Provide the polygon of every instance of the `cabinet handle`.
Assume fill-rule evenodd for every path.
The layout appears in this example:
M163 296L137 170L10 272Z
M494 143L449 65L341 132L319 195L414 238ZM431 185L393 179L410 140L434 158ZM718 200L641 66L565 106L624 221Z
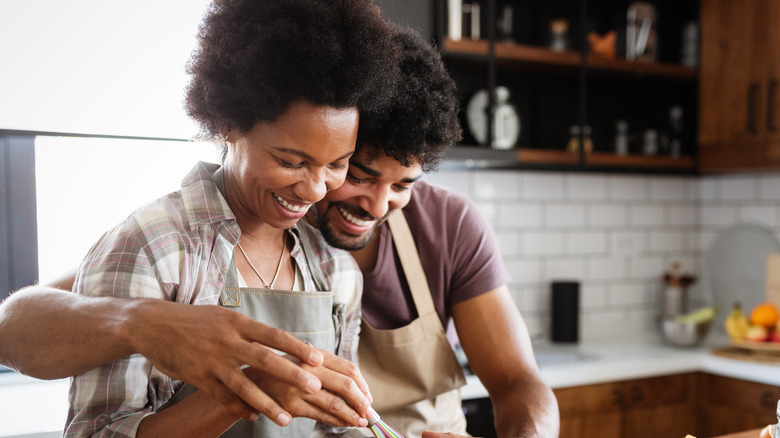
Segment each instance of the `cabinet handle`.
M624 404L624 402L625 402L623 393L621 390L617 388L613 388L612 392L613 398L613 405L619 406Z
M757 82L753 82L748 86L747 105L747 130L749 133L756 134L757 132L756 119L756 115L757 95L759 90L759 86Z
M774 410L777 402L774 391L770 390L763 390L759 399L759 403L762 408Z
M767 130L770 132L775 132L777 128L774 123L775 101L775 96L778 85L778 79L772 79L769 83L768 87L767 96L768 101L767 104Z
M637 385L633 385L631 388L630 394L630 398L632 403L638 403L642 402L644 398L644 394L642 389L641 387Z

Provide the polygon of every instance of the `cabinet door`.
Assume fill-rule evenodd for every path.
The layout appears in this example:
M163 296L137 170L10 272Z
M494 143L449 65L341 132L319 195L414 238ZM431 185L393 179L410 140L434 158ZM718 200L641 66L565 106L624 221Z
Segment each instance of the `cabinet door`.
M695 409L695 376L691 374L683 374L644 379L626 382L624 388L626 396L626 406L624 420L624 436L636 438L675 437L681 437L694 432L697 424Z
M701 394L702 420L706 430L706 436L712 436L719 435L757 428L776 422L775 411L777 401L780 396L780 388L768 385L713 375L704 375Z
M767 115L767 67L768 35L767 18L768 0L744 0L737 2L729 0L703 0L701 6L701 47L699 132L700 166L704 171L760 167L766 164L764 146L761 141L765 131L765 122Z
M767 91L766 136L768 141L767 154L770 161L774 164L780 163L780 28L777 24L780 19L780 2L771 0L768 2L766 18L769 22L768 29L768 36L769 54L768 53Z
M622 430L622 408L625 402L624 394L622 390L622 383L609 383L559 389L554 391L559 405L561 425L560 436L570 438L602 438L623 437Z

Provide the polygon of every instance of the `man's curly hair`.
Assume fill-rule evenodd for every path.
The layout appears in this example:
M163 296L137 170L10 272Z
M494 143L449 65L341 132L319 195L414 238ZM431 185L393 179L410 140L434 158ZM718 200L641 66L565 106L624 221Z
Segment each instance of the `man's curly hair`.
M209 8L200 27L199 43L186 67L191 79L186 91L185 105L188 115L198 122L205 138L218 139L221 130L247 132L259 121L274 121L296 100L304 99L315 104L341 108L356 107L360 112L375 111L387 102L396 80L399 49L392 39L392 27L380 17L379 8L370 0L216 0Z
M419 164L426 173L435 170L451 146L461 140L462 132L458 118L459 102L456 92L456 86L442 62L439 51L413 30L400 27L394 27L394 39L401 48L400 76L389 106L361 114L357 143L357 148L369 147L369 156L382 152L399 161L402 165Z

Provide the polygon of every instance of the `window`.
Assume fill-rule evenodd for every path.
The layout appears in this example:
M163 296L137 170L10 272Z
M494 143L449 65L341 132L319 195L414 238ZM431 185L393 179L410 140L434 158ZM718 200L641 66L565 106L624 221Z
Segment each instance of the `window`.
M217 148L213 144L187 142L90 138L37 137L35 141L35 167L39 281L45 284L76 268L89 249L105 231L117 224L133 211L144 204L180 188L180 181L198 161L217 162Z
M5 68L0 69L0 249L0 299L15 289L38 280L45 282L73 269L100 235L140 205L178 188L180 180L197 160L216 161L215 146L184 141L198 132L183 110L183 94L187 81L185 66L195 46L198 26L210 0L135 0L131 2L36 0L0 0L0 58ZM171 139L155 141L142 138Z

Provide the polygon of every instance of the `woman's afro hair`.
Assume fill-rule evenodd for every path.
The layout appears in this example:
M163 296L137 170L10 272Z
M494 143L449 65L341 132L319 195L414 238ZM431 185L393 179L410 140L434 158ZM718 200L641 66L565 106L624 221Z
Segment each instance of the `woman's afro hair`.
M206 138L217 139L222 131L248 132L259 121L275 121L295 100L306 100L315 104L340 108L356 107L359 111L374 111L386 104L397 78L397 67L400 51L392 39L392 27L380 17L379 8L370 0L215 0L206 13L198 35L199 43L186 67L191 79L186 91L185 105L188 115L198 122Z
M438 51L413 30L400 27L394 27L394 39L401 48L400 77L389 105L376 111L361 113L357 144L359 148L368 148L369 156L376 155L381 152L399 161L402 165L419 164L425 172L434 171L451 146L461 140L462 132L458 118L459 104L455 84L442 62Z

